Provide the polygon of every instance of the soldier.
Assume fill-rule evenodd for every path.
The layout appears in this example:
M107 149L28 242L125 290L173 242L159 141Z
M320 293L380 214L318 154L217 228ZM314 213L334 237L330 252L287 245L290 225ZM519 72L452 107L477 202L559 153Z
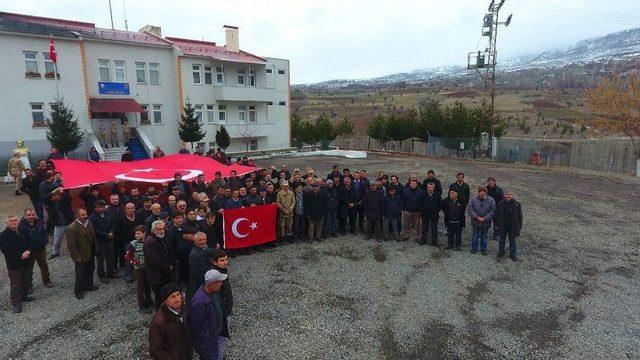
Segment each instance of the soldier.
M8 166L9 174L13 177L15 184L15 196L22 195L21 191L22 183L22 178L25 167L21 159L19 151L14 151L13 156L10 160L9 158Z
M113 121L112 121L110 126L111 144L112 147L119 147L118 138L118 131L116 123ZM115 146L114 144L115 142Z
M125 118L124 117L122 124L122 128L123 142L125 146L128 146L129 141L130 137L130 127L127 119Z
M106 140L106 132L103 121L104 120L100 120L99 123L99 133L100 143L105 147L103 148L108 148Z

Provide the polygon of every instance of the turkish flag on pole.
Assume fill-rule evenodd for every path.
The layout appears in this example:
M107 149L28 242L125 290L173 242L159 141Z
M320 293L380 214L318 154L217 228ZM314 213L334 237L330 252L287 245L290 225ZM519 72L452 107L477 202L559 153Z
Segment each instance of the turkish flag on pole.
M248 247L270 242L276 240L276 219L277 207L274 203L269 205L243 208L241 209L225 209L223 213L224 227L224 244L225 249L235 249Z
M57 62L57 52L56 54L54 43L52 37L50 40L50 49L49 53L50 59L55 65Z

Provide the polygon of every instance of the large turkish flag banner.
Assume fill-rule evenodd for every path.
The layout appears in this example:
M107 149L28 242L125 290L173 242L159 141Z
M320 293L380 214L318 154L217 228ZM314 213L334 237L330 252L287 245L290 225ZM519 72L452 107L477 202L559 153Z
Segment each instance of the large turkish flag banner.
M190 155L175 154L159 158L128 162L91 162L65 159L53 160L56 168L62 173L64 189L69 189L87 186L89 184L97 184L121 180L148 183L162 183L172 181L176 172L182 173L182 180L191 182L200 174L205 174L205 181L212 181L215 177L215 172L220 171L223 177L228 177L231 171L235 170L239 176L258 170L258 168L236 165L225 166L209 157Z
M225 249L233 249L244 248L270 242L276 240L276 219L277 207L274 203L269 205L250 207L238 209L225 209L223 213L224 233L224 239Z

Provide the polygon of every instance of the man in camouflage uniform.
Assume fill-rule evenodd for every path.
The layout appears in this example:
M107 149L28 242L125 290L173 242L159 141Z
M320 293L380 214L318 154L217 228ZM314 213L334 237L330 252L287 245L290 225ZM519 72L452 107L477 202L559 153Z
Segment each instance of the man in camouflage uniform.
M118 138L118 130L115 121L112 121L110 126L111 144L112 147L119 147Z

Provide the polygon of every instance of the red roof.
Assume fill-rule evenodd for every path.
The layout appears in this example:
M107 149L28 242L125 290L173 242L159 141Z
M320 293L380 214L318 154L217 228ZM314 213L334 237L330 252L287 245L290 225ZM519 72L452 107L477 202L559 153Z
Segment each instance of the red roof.
M48 26L55 26L83 28L95 28L95 24L86 22L82 22L73 20L69 20L52 18L35 16L4 12L0 12L0 15L7 20L28 22Z
M16 21L44 26L61 28L76 32L87 38L116 41L130 42L154 45L159 45L170 46L170 43L162 38L149 33L144 33L129 31L118 30L102 28L98 28L92 23L76 21L35 16L11 13L0 12L0 17L12 21Z
M143 108L133 99L129 98L121 99L114 99L94 98L90 98L90 109L92 112L111 113L130 113L137 112L139 113L144 112Z
M227 51L226 47L222 46L218 46L211 42L207 42L189 39L184 39L172 37L166 37L166 39L172 42L174 46L183 51L184 55L209 57L215 60L244 63L266 64L266 59L241 50L238 52Z

